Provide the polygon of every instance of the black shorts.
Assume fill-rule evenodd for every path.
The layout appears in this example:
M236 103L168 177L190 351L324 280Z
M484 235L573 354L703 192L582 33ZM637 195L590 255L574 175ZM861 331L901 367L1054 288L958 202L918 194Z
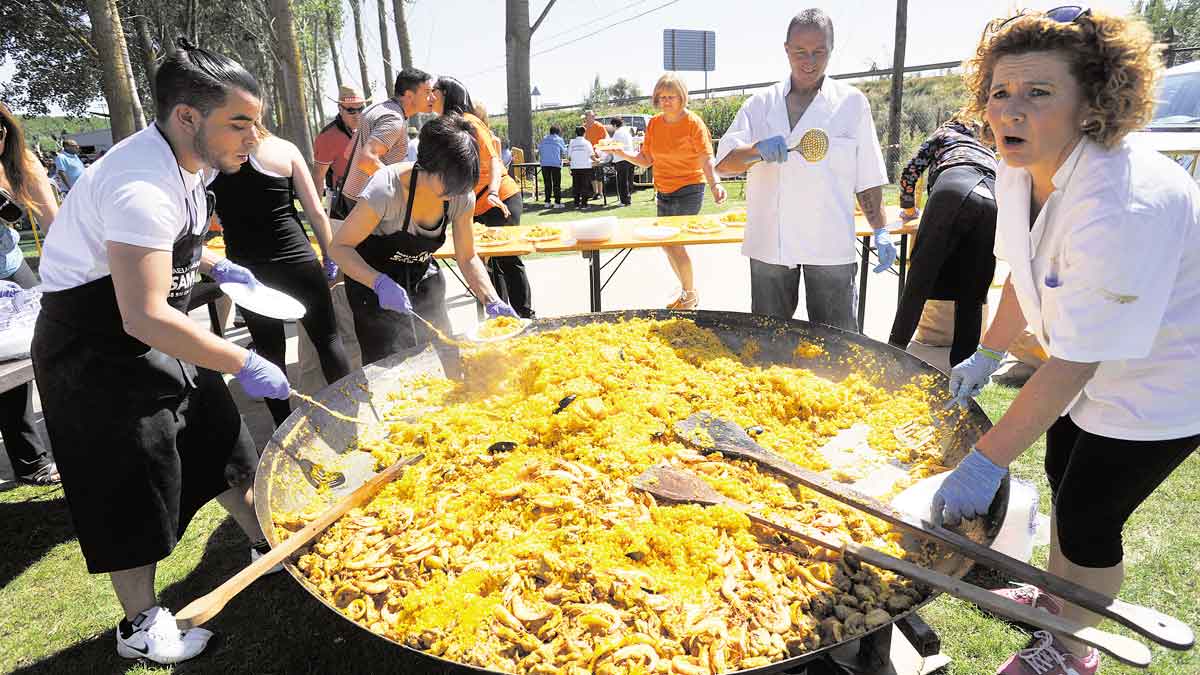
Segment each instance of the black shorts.
M205 503L234 486L249 485L257 464L257 449L220 374L181 362L153 348L136 357L106 350L105 340L85 334L49 318L43 310L36 327L32 356L45 417L74 527L90 573L126 570L156 562L170 554L193 516Z
M1122 528L1137 507L1200 445L1200 435L1177 439L1154 441L1133 441L1109 438L1083 431L1067 416L1063 416L1047 431L1045 468L1052 492L1058 538L1064 556L1075 565L1092 568L1112 567L1123 561Z

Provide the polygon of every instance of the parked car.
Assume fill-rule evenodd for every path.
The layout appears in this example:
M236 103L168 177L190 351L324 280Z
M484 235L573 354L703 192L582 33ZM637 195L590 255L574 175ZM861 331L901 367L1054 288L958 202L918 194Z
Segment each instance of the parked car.
M1200 61L1169 68L1161 80L1156 96L1158 102L1151 121L1143 130L1130 134L1128 138L1130 143L1142 145L1171 156L1199 181L1198 170L1200 166Z

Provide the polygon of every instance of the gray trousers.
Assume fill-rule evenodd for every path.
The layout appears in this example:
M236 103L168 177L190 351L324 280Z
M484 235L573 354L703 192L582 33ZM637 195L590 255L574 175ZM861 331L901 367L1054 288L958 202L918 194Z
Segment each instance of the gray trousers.
M790 266L772 264L750 259L752 313L787 319L793 318L799 303L799 286L802 274L806 293L806 306L809 321L828 325L848 331L857 331L857 318L856 314L858 290L855 282L857 263L834 265L812 265Z

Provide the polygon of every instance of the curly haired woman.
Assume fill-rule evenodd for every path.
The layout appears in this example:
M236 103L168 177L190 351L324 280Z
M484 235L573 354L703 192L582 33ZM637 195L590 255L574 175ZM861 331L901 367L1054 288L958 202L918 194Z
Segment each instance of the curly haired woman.
M985 513L1010 463L1046 433L1045 466L1053 497L1049 571L1109 596L1117 595L1124 579L1122 529L1132 512L1200 445L1200 411L1194 400L1200 385L1200 313L1200 189L1182 168L1160 154L1130 146L1123 138L1150 118L1160 61L1150 31L1140 20L1096 13L1074 6L1015 17L990 29L968 67L969 115L984 122L1001 158L996 179L997 220L996 253L1012 265L997 314L976 353L952 370L951 393L964 404L987 383L1010 342L1028 325L1052 357L1028 382L1005 414L942 485L934 502L934 518L951 522ZM1033 645L1010 658L997 672L1015 675L1090 675L1099 669L1098 653L1066 637L1039 632ZM1030 586L1001 593L1084 624L1097 624L1096 616Z

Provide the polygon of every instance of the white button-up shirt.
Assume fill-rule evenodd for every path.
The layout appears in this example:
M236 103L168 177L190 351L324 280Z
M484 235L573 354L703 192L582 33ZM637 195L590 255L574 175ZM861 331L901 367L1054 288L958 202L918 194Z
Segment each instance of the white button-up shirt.
M1074 422L1087 432L1124 440L1166 440L1200 434L1200 407L1195 400L1200 389L1200 189L1184 170L1162 155L1122 143L1110 150L1084 138L1053 176L1054 189L1031 228L1029 223L1031 183L1029 172L1000 163L996 183L998 213L995 253L1011 265L1011 280L1027 324L1051 356L1075 362L1100 362L1095 374L1068 410Z
M868 100L859 90L826 76L817 95L794 128L789 126L786 97L792 86L789 78L750 98L742 106L733 123L720 140L716 157L719 162L733 150L775 136L783 136L790 147L812 129L822 129L830 137L827 157L815 162L806 161L798 152L790 153L786 164L760 162L749 169L747 176L747 220L742 254L762 262L792 266L806 264L829 265L855 262L854 210L855 196L858 192L887 183L886 171Z

